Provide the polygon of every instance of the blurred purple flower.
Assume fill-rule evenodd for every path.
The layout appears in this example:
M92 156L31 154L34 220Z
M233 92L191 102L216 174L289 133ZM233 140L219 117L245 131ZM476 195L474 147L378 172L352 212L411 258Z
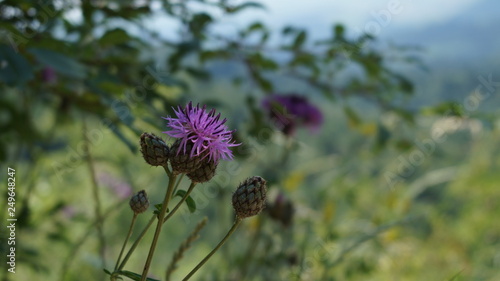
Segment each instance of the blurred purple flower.
M67 219L71 219L76 215L76 211L75 207L74 207L70 205L65 205L61 210L62 215Z
M118 198L123 199L129 198L132 194L132 187L127 183L122 180L111 175L107 173L102 172L98 174L98 182L102 185L108 187L111 191L115 193Z
M323 123L323 116L319 108L309 102L306 97L300 96L296 94L274 94L265 98L262 103L263 107L267 110L270 117L285 135L289 136L294 135L297 127L303 126L316 133Z
M194 108L191 102L184 108L179 107L174 111L177 117L161 117L169 122L167 126L172 130L163 132L174 138L179 138L181 142L177 154L182 151L186 155L186 148L188 144L193 145L189 155L192 157L207 154L203 157L208 157L209 161L217 162L221 159L231 160L233 156L232 152L229 148L240 145L232 141L232 135L233 131L230 131L225 124L227 119L220 120L220 112L217 116L214 109L207 113L205 105L200 109L199 104Z
M57 83L57 75L54 69L50 67L46 67L42 69L41 76L42 81L46 83L51 85Z
M288 227L292 224L295 211L295 207L293 203L290 199L286 197L284 193L279 192L273 203L267 203L267 211L270 217L274 220L280 222L283 226Z

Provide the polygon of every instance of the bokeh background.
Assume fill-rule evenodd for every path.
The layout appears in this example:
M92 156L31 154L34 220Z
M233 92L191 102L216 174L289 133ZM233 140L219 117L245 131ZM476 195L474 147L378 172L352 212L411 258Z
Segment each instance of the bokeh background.
M269 195L267 209L259 216L246 220L226 244L191 280L500 280L500 174L500 121L499 117L500 5L494 0L428 1L390 0L364 1L270 1L250 2L231 0L44 1L0 0L0 151L2 183L0 219L3 227L7 217L7 167L16 169L17 262L15 275L6 271L7 231L1 230L1 280L109 280L102 268L112 270L133 214L128 207L129 196L145 188L153 205L162 202L168 179L162 169L146 165L139 152L139 135L148 131L172 142L165 134L165 116L174 114L172 108L192 101L220 111L241 146L234 149L235 160L221 162L214 180L197 187L191 196L197 207L192 213L186 205L166 225L150 272L152 277L163 281L173 253L201 219L207 217L208 223L172 275L172 280L182 279L228 231L234 218L230 196L241 181L256 174L268 179ZM125 269L140 273L152 239L149 232ZM153 211L139 217L133 240ZM185 189L189 183L186 178L180 185Z

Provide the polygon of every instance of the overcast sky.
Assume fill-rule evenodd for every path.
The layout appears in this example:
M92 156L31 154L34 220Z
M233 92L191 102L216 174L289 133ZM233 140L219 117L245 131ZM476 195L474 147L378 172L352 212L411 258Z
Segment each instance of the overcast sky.
M225 19L222 24L229 28L257 20L263 21L273 28L280 28L288 24L308 28L314 37L319 36L327 36L331 31L330 27L334 23L345 23L349 29L358 33L362 31L379 30L379 35L383 35L384 30L404 28L419 28L447 20L467 10L469 6L482 0L444 0L440 1L428 0L367 0L363 1L343 0L328 1L324 0L259 0L267 7L265 11L253 9L240 14L233 18Z
M212 15L216 17L217 23L214 27L217 32L229 34L235 34L239 30L253 22L260 21L264 23L275 32L280 30L287 25L305 28L309 31L309 36L316 39L330 37L333 23L341 23L346 25L348 34L356 36L366 31L381 38L391 37L391 31L399 31L416 30L446 21L467 11L472 5L486 0L443 0L439 1L431 0L323 0L253 0L266 5L266 10L249 8L233 16L227 16L219 17L220 11L216 9L210 11ZM178 30L178 22L161 13L146 19L146 25L167 37L176 37ZM252 0L232 0L234 4L243 3ZM206 5L200 5L200 9L206 9ZM495 9L499 8L498 4Z

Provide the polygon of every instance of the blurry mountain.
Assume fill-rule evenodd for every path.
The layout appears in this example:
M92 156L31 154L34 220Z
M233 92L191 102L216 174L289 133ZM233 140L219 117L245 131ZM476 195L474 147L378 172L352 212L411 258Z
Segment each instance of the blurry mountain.
M464 100L480 84L478 76L486 77L491 74L493 81L500 81L500 73L498 69L500 61L500 38L499 34L500 20L500 2L495 0L485 0L473 4L462 13L445 21L420 28L409 29L389 30L385 37L400 45L418 46L423 48L421 55L424 63L430 70L426 73L415 71L409 71L409 75L416 85L416 93L409 106L416 109L422 106L432 105L444 101L452 101L463 104ZM500 101L499 94L490 96L487 102L483 101L479 108L485 110L498 107Z
M479 85L478 76L486 77L491 74L494 81L500 81L500 73L498 69L500 61L500 0L485 0L470 4L469 8L449 19L419 27L399 27L395 25L390 25L380 35L379 42L391 42L398 46L412 46L419 47L423 50L417 54L429 71L423 71L418 67L409 67L403 66L402 72L414 82L416 91L414 97L407 101L408 108L417 110L423 106L435 105L441 102L448 101L463 103L464 99ZM231 82L236 76L245 77L246 70L241 63L224 61L215 61L208 64L208 69L217 84ZM276 89L279 90L294 89L299 92L308 90L307 86L296 81L286 80L282 77L273 75L272 79L279 85L286 85L285 89ZM500 106L500 95L493 95L488 101L481 105L481 109L493 106ZM272 57L279 61L280 57Z
M460 64L466 64L470 67L476 67L485 68L484 63L490 64L491 70L493 70L492 64L500 62L500 38L499 34L500 20L500 2L495 0L484 0L473 4L462 13L446 21L431 25L418 29L413 29L395 30L389 35L395 43L405 43L413 45L420 45L426 50L425 55L431 64L440 64L444 62L452 62Z

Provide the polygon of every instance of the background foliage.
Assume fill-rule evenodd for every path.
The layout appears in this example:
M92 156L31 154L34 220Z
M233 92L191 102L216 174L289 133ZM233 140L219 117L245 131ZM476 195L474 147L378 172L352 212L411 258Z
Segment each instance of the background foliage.
M138 153L139 135L145 131L161 134L166 123L159 117L173 114L172 107L192 101L221 110L242 146L235 149L236 160L222 164L214 181L197 188L193 195L197 210L191 215L187 209L166 228L161 244L151 273L161 279L178 244L205 215L210 221L173 276L175 280L185 275L228 229L233 216L230 201L231 192L247 175L261 175L269 181L271 207L276 197L285 198L293 207L293 224L282 223L267 212L246 222L226 246L195 278L205 280L498 280L500 225L493 222L500 212L498 205L499 129L495 115L498 89L489 90L479 79L457 89L468 94L462 101L447 95L449 89L438 89L439 98L430 106L415 106L413 94L419 82L416 72L426 72L418 47L386 45L367 33L353 38L343 24L332 25L330 38L310 39L306 30L290 24L277 33L261 22L255 22L234 33L216 31L219 17L235 17L251 9L265 9L260 3L235 1L0 1L1 32L0 51L0 129L0 156L3 171L10 166L17 169L18 274L3 274L4 280L87 280L106 278L102 269L112 265L127 230L131 213L126 206L130 193L146 188L154 204L160 202L167 182L162 172L146 165ZM293 135L284 135L262 105L263 98L278 93L294 93L306 97L322 111L324 122L319 132L311 135L306 128ZM172 20L165 28L179 31L171 38L162 37L148 26L147 18L158 15ZM133 257L129 270L140 273L147 250L147 245ZM102 237L96 227L96 213L105 217ZM92 189L94 179L100 189ZM2 254L7 245L2 239Z

